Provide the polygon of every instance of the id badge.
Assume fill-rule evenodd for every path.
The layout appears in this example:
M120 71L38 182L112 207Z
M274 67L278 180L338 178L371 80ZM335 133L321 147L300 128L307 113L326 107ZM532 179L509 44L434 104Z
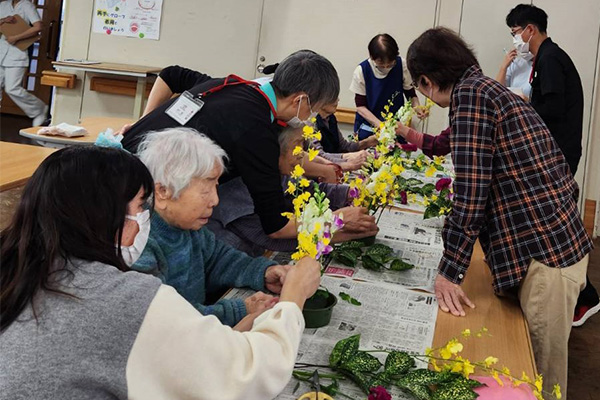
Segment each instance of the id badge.
M200 111L204 104L204 102L187 91L184 91L173 104L166 109L165 113L180 124L185 125L194 115Z

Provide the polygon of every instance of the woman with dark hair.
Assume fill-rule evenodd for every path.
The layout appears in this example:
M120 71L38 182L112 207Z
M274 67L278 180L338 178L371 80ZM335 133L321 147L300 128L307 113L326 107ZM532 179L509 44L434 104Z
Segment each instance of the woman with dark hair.
M393 37L386 33L376 35L368 44L369 58L360 63L355 69L350 87L351 92L355 93L355 103L357 108L354 129L361 141L373 134L373 128L378 127L381 122L381 114L389 101L393 99L393 104L389 111L395 113L404 105L404 97L412 102L413 107L421 104L411 83L411 79L405 64L399 54L398 44ZM423 111L416 111L420 117L424 116ZM398 139L404 143L403 138Z
M479 239L492 273L494 290L498 293L517 297L527 320L538 370L544 377L544 389L551 392L553 384L558 383L566 393L568 341L577 297L584 284L590 252L593 245L584 228L577 206L577 185L569 171L568 164L545 124L530 104L493 79L484 76L471 49L455 32L444 28L429 29L413 42L408 51L408 67L419 91L443 107L450 107L450 148L456 176L453 183L454 199L453 209L445 221L443 235L445 251L439 266L435 286L435 292L442 310L457 316L466 314L461 303L474 307L460 286L467 273L475 241Z
M304 259L289 271L282 289L279 303L256 319L251 332L237 332L223 325L213 316L203 316L170 287L162 285L158 278L128 270L128 264L136 260L145 243L154 184L149 171L136 157L122 150L93 147L72 147L55 152L44 161L26 185L21 202L10 226L1 233L0 306L0 390L4 398L80 399L84 398L213 399L271 398L281 391L290 379L304 323L301 311L305 299L314 293L320 280L320 267L314 260Z

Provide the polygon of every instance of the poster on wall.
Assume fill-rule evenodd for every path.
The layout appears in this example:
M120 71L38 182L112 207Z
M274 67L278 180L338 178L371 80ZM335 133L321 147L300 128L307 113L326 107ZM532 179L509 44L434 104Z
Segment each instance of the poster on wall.
M161 17L163 0L95 0L94 14L93 19L93 32L109 35L133 37L143 39L147 39L158 40L160 33L160 21Z

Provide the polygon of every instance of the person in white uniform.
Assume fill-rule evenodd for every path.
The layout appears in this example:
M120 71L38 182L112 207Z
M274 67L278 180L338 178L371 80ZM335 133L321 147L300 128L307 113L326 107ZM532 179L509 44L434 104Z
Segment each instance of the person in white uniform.
M0 105L2 100L2 88L16 105L22 109L28 117L33 118L33 126L41 125L46 118L48 107L45 103L26 90L22 85L23 77L29 65L29 58L26 50L21 50L14 45L19 41L38 35L42 28L41 20L34 4L27 0L1 0L0 5L0 25L15 23L15 15L19 15L26 22L33 27L20 34L7 37L3 35L0 39Z

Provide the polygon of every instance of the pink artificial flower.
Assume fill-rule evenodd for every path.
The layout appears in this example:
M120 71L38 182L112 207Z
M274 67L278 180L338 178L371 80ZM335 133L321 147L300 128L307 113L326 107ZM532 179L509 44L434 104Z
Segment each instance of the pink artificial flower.
M435 186L437 191L440 192L444 189L449 187L451 185L452 181L452 179L450 178L442 178L437 181Z
M410 143L400 144L401 149L408 152L417 151L418 149L418 147L414 144Z
M390 400L393 398L392 397L383 386L378 386L370 389L370 393L367 400Z
M401 204L406 205L408 203L407 200L407 195L406 191L401 191L400 194L400 200Z

